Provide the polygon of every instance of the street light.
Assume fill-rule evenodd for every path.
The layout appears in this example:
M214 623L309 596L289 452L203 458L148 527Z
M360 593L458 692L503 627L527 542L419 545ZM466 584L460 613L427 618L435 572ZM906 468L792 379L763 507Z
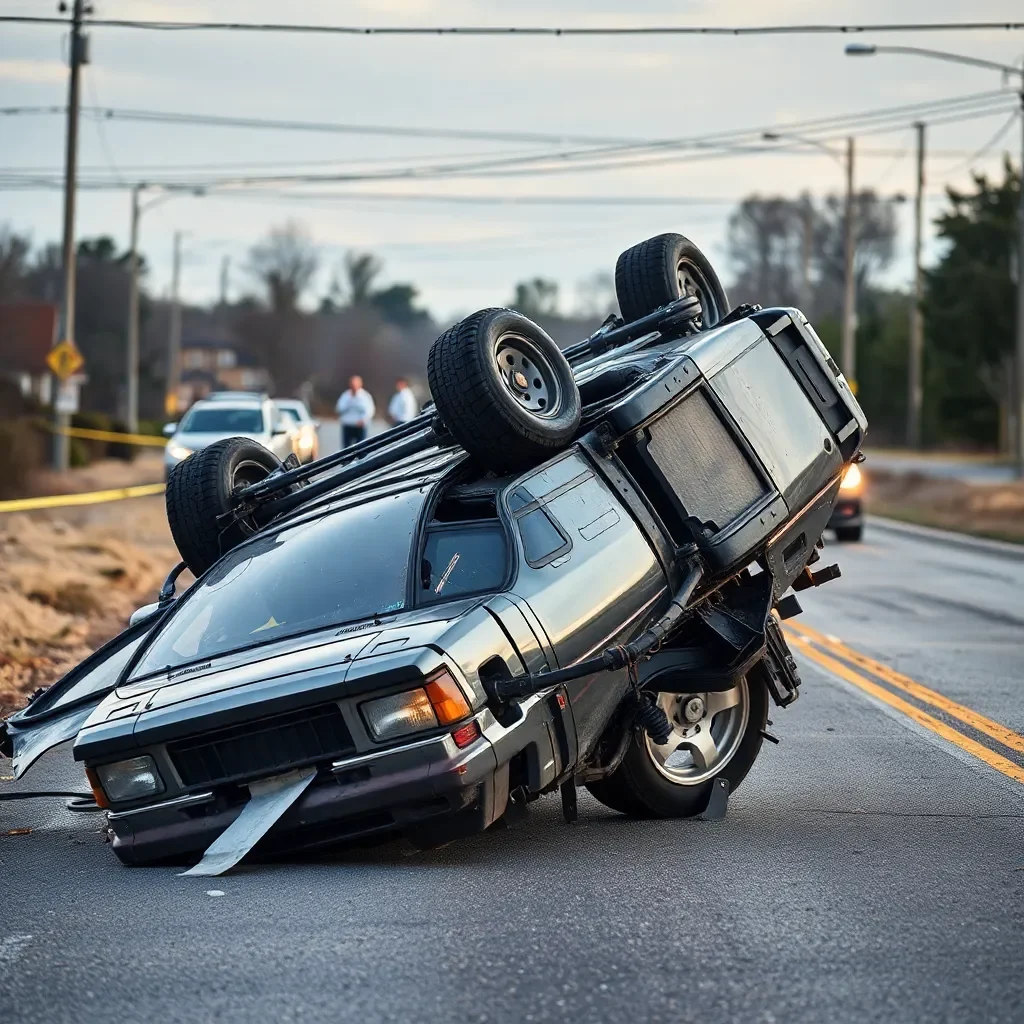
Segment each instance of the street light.
M143 182L133 186L131 192L131 218L129 260L129 294L127 336L127 359L126 420L128 433L136 433L138 429L139 348L139 285L138 244L139 224L142 213L184 192L197 197L205 195L205 189L198 187L178 187L150 186ZM142 191L158 187L162 192L145 205L140 202Z
M879 53L906 54L999 71L1006 79L1016 76L1020 79L1020 100L1022 116L1022 145L1018 210L1017 287L1015 402L1013 435L1015 440L1017 477L1024 479L1024 68L969 56L924 48L853 43L846 46L845 51L848 56L872 56Z
M852 136L847 138L845 157L820 141L802 136L768 131L761 134L765 141L782 141L789 139L821 150L838 162L845 172L846 191L844 221L844 293L842 322L841 367L852 388L856 389L855 283L854 264L855 259L854 190L854 140ZM805 220L805 288L810 288L807 283L809 252L807 241L808 224Z

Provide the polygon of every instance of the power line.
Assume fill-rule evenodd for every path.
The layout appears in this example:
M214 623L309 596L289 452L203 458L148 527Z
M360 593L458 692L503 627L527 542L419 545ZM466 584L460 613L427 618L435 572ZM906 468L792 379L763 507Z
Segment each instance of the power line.
M692 162L767 151L785 151L793 146L764 146L762 128L728 130L701 136L624 143L530 155L502 155L467 162L441 163L381 169L377 171L259 175L241 175L224 178L198 177L148 182L154 186L183 190L199 188L214 189L273 184L312 184L412 179L477 178L531 176L651 167L668 163ZM839 134L883 134L906 125L907 121L927 118L932 125L1007 112L1010 95L997 90L948 99L921 102L910 105L815 118L770 128L784 134L799 134L826 142ZM47 178L15 175L4 179L8 187L47 187ZM80 181L80 188L110 188L109 182L97 178Z
M217 21L198 22L101 18L89 20L90 26L172 32L195 31L222 31L260 33L314 34L354 36L481 36L531 37L664 36L724 36L803 35L967 31L1018 31L1024 29L1024 22L1004 21L838 24L804 24L737 26L692 26L670 25L638 26L432 26L363 26L266 22L260 23ZM19 15L0 15L0 23L65 26L67 22L62 18Z
M999 143L1020 115L1019 111L1015 109L1011 113L1009 118L993 135L985 144L966 158L951 167L946 168L941 172L947 177L960 172L968 167L975 161L988 153L988 151Z

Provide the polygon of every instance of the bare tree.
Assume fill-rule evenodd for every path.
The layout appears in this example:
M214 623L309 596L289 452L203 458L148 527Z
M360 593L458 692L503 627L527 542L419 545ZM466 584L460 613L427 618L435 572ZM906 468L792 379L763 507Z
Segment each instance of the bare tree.
M344 259L344 265L348 288L348 297L350 305L358 305L368 302L371 297L373 284L382 270L382 263L377 257L370 253L359 253L355 251L348 251Z
M610 313L617 312L617 301L613 274L605 271L598 271L579 281L576 286L576 304L574 315L581 318L604 318Z
M0 229L0 301L8 301L22 297L25 278L28 271L28 259L31 248L30 239L14 233L4 224Z
M735 299L784 304L796 303L800 291L803 221L799 204L785 198L752 196L743 200L730 217L728 228L728 254L736 275L736 281L732 289Z
M559 287L557 282L539 277L516 284L513 297L510 304L512 308L532 318L558 315Z
M299 300L311 284L319 265L319 255L306 228L295 221L288 221L285 225L273 228L265 240L254 246L250 252L248 269L264 286L271 309L279 314L296 310Z

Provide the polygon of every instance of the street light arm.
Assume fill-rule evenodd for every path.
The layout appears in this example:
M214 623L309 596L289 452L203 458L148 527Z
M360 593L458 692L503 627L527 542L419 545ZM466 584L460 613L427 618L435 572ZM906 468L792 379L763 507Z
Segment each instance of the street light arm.
M782 133L767 131L761 133L764 141L790 141L815 148L827 154L842 167L846 167L842 157L836 150L822 142L808 137L790 133Z
M894 45L875 45L851 44L846 47L846 55L872 55L876 53L890 53L915 55L999 71L1005 74L1024 76L1024 69L1015 66L953 53L924 48Z

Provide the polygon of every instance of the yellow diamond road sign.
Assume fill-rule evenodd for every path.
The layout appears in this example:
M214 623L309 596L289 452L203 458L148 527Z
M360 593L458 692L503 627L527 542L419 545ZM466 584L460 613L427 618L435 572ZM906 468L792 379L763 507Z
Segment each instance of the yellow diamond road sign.
M62 380L66 380L80 370L84 364L84 359L72 340L65 339L49 351L46 362L55 375Z

